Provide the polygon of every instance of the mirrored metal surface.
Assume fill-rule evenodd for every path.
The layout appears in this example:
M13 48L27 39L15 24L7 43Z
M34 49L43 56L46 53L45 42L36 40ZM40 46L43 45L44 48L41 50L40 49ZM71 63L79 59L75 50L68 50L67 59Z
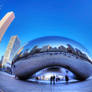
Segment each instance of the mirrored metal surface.
M55 79L54 80L55 85L57 83L67 83L68 82L69 83L74 82L78 82L78 80L77 80L75 75L70 71L64 68L60 67L48 67L50 68L46 68L37 72L34 74L32 75L34 76L32 76L27 80L32 81L33 81L45 83L49 83L52 84L53 82L52 83L53 75Z
M91 58L89 53L87 49L79 43L70 39L62 37L54 36L46 36L48 37L43 37L30 41L18 50L18 51L15 56L13 60L13 63L20 59L24 58L30 55L33 55L37 53L50 52L61 52L70 53L79 57L83 59L85 59L89 61L90 62L91 62Z
M55 36L49 36L47 37L43 37L30 41L25 45L19 49L14 58L12 62L12 68L15 75L19 78L25 80L23 79L27 79L31 76L37 72L43 69L50 67L59 66L67 69L73 73L74 73L78 80L84 80L91 76L92 72L92 61L90 56L86 48L85 48L80 44L77 42L66 38Z

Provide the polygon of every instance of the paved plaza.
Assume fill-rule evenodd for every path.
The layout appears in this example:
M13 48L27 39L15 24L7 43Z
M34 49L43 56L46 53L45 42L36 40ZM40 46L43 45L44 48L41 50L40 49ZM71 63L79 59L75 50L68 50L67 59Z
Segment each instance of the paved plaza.
M29 81L25 81L17 80L14 78L15 77L8 74L1 72L0 73L0 92L92 92L92 79L89 79L85 81L81 82L65 84L60 84L52 85L44 83L38 83Z

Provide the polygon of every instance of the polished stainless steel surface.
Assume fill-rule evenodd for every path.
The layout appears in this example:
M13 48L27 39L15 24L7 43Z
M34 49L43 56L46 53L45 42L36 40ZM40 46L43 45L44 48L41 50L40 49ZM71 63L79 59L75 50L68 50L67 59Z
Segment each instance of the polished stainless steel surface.
M19 49L14 58L12 63L12 67L15 75L22 79L26 79L33 75L35 73L42 69L49 67L57 66L64 67L67 69L68 69L76 75L78 79L83 80L87 78L91 75L92 71L92 64L91 58L87 49L82 46L82 45L77 42L66 38L55 36L51 36L47 37L44 37L33 40L29 42L25 45Z
M79 43L70 39L62 37L54 36L49 36L47 37L43 37L30 41L18 50L17 54L16 52L15 60L21 58L31 55L35 54L35 53L50 52L65 52L69 53L76 54L76 55L89 60L90 61L91 61L91 57L88 50L83 46Z

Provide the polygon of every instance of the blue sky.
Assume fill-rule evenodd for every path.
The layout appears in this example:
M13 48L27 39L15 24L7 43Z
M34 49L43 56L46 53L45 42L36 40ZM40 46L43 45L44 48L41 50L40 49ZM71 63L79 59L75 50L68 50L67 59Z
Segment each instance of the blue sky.
M92 41L91 43L92 35L92 0L0 0L0 20L7 12L12 11L14 11L16 16L15 19L8 29L4 36L2 41L0 44L0 56L2 56L5 52L7 45L11 36L16 35L20 38L21 42L21 46L22 45L28 41L34 39L38 37L54 35L55 36L61 36L70 38L79 42L89 49L89 50L92 54Z

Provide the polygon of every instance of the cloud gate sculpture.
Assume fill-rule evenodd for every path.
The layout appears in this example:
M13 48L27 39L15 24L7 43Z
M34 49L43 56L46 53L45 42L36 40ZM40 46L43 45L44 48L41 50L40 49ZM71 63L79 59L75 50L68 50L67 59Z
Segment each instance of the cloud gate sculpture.
M77 42L70 39L64 38L65 37L51 36L46 36L48 37L43 37L30 41L25 45L19 49L14 58L12 62L12 69L14 73L19 79L23 79L23 80L27 79L31 76L32 76L37 72L43 69L51 67L59 67L64 68L72 72L76 77L76 79L80 80L84 80L91 76L92 70L92 61L90 56L87 50L81 45Z

